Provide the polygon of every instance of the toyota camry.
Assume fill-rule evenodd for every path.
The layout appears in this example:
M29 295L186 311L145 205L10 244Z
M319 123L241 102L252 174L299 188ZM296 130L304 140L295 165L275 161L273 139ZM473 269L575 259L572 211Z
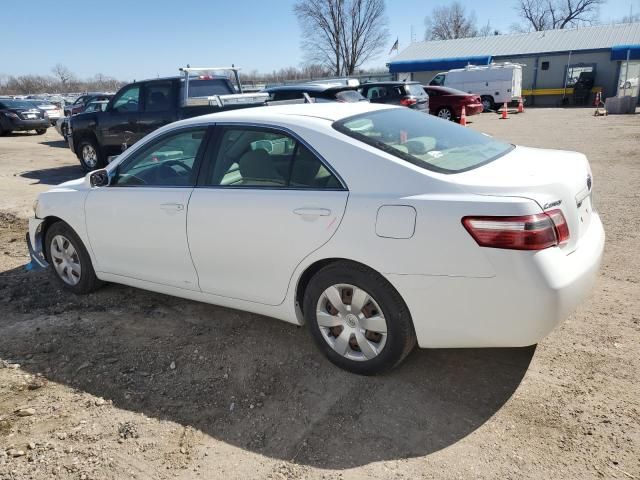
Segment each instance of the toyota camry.
M526 346L539 342L587 296L597 274L604 246L604 229L592 203L593 178L587 158L580 153L519 147L407 108L362 103L273 106L230 111L184 120L163 127L121 154L107 167L42 193L34 205L35 215L29 223L28 241L33 262L49 269L65 289L78 295L92 292L108 281L274 317L298 325L305 324L320 350L332 363L357 374L375 374L399 364L417 344L421 348Z

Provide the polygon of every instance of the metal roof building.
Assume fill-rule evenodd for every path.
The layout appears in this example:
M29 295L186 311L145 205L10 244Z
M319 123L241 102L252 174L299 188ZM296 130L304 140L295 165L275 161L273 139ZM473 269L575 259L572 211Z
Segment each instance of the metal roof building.
M567 87L579 72L590 69L595 73L597 86L607 96L616 95L621 73L632 77L640 75L640 22L626 24L602 25L572 29L566 29L438 41L426 41L412 43L397 55L389 64L389 71L402 77L427 82L437 73L470 65L479 65L509 61L525 64L523 71L523 87L529 102L547 105L560 104L558 94L553 92ZM629 72L626 72L627 54L630 61Z

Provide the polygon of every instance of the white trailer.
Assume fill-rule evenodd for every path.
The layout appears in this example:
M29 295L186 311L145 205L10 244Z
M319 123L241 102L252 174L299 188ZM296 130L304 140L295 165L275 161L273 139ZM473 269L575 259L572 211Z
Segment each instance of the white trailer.
M501 105L505 102L518 101L522 95L522 64L507 63L493 64L485 66L476 66L470 65L464 68L451 70L437 74L428 84L448 87L479 95L486 110L493 109L497 105Z

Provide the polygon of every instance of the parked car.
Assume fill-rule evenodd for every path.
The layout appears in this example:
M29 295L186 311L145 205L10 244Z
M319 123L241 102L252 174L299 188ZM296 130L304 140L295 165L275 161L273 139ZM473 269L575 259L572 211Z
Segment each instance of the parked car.
M471 116L482 112L484 107L479 96L454 89L445 87L427 86L423 86L429 97L429 105L430 113L446 120L459 121L462 111L462 107L465 107L466 116Z
M400 105L424 112L429 114L429 97L419 82L384 81L386 82L375 82L362 84L359 90L361 94L371 102L383 104Z
M106 107L108 104L108 100L91 101L84 109L84 113L90 113L94 112L105 111ZM57 120L55 124L55 127L58 133L66 139L68 135L68 128L69 122L68 117L64 116Z
M76 99L73 103L65 105L64 110L64 116L68 117L80 113L82 113L88 104L95 101L101 101L108 100L114 95L107 93L94 92L82 95Z
M48 266L63 289L78 294L92 292L104 282L113 282L274 317L299 325L306 324L319 349L336 365L359 374L373 374L398 365L417 343L422 348L526 346L540 341L583 300L597 276L604 245L604 229L591 204L592 178L588 161L583 154L515 146L411 109L359 102L288 105L230 111L179 121L155 131L105 167L39 195L30 221L28 242L34 265Z
M493 110L505 103L518 102L522 96L522 65L505 62L506 63L477 66L470 65L464 68L451 70L437 74L430 82L429 86L440 86L452 88L466 92L479 95L483 103L485 110Z
M38 135L44 134L50 125L50 121L46 112L37 108L29 101L25 100L5 99L0 99L0 135L17 131L22 131L35 130Z
M355 86L324 84L298 84L294 85L290 85L271 87L262 91L269 94L269 101L273 102L284 101L294 101L304 99L305 93L317 103L326 102L336 102L347 103L363 101L368 101L357 90Z
M50 121L51 125L55 125L57 120L63 116L63 109L45 100L33 99L27 100L34 106L40 110L46 111Z
M200 69L187 67L182 69L183 75L135 82L122 87L110 101L104 111L77 114L70 118L68 139L70 148L77 156L83 169L87 171L105 166L109 157L116 156L148 134L162 126L180 119L201 115L218 111L264 105L269 97L266 93L236 94L236 87L241 92L241 87L237 73L238 68L212 68ZM217 73L222 71L235 73L236 86L225 76Z

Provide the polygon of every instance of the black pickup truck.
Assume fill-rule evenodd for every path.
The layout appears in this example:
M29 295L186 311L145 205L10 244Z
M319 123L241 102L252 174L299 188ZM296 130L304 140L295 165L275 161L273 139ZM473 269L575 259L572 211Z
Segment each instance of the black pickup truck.
M109 157L117 155L149 133L169 123L182 119L230 109L264 105L268 99L268 95L264 93L243 94L236 68L188 68L180 68L181 76L133 82L121 88L111 99L105 110L88 113L81 113L70 117L69 146L77 156L84 171L105 167ZM237 89L227 76L217 74L223 70L233 72L237 85Z

